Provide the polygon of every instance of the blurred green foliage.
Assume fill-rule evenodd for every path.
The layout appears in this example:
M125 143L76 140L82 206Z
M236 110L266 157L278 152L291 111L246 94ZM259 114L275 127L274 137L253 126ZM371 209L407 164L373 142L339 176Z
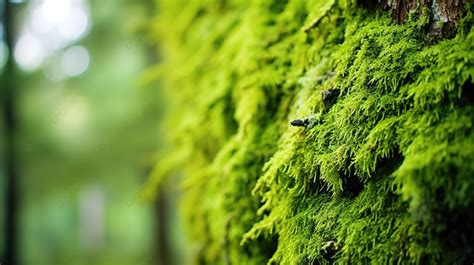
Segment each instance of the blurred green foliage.
M45 77L48 65L33 73L23 73L17 70L16 89L19 132L16 136L18 150L20 185L20 229L19 250L21 264L152 264L154 259L155 237L155 221L152 207L140 202L137 195L154 159L152 154L159 146L159 130L156 120L159 116L160 104L158 90L139 85L139 77L151 60L144 42L145 38L142 29L150 11L148 7L149 1L103 0L90 2L92 25L91 33L79 43L88 49L91 59L90 68L81 76L68 79L51 81ZM82 207L91 190L98 190L103 196L103 242L93 246L84 245L83 238L84 215Z
M472 27L472 5L467 6L467 12L454 38L435 42L427 33L429 18L414 12L404 26L393 23L388 13L364 10L353 1L260 0L256 1L227 0L217 1L183 0L158 0L156 20L150 27L161 48L163 63L149 72L161 80L166 90L167 108L165 125L168 145L150 180L149 192L170 176L183 176L182 211L190 241L189 250L193 263L226 264L320 264L333 263L362 264L425 263L460 264L472 261L474 257L473 203L474 173L473 89L474 69L474 31ZM305 128L291 127L290 120L308 119L310 125ZM332 89L340 94L332 101L325 96Z

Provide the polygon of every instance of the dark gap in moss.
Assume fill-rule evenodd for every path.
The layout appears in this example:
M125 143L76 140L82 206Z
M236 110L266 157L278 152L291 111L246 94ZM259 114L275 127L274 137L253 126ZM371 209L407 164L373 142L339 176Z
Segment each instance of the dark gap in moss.
M277 92L282 89L282 85L276 85L275 87L271 87L271 86L264 87L265 94L267 95L269 99L273 100L269 100L266 107L265 112L268 116L269 119L273 121L278 113L281 101L285 95L282 93Z
M398 81L397 91L400 91L401 88L409 84L410 84L414 83L418 75L418 74L422 72L423 68L421 65L417 64L413 66L413 69L406 73L404 77L400 78L399 83Z
M321 254L326 261L330 264L334 264L334 258L336 255L338 250L337 249L335 243L333 245L332 243L336 241L328 241L327 243L326 241L326 246L324 246L324 249L321 249ZM314 261L310 264L320 264L315 261Z
M230 93L227 93L223 98L225 109L224 107L223 116L224 116L227 123L226 130L227 128L228 135L232 135L236 133L238 129L238 123L236 119L235 118L235 107L232 101L232 97Z
M288 68L292 66L292 62L289 58L288 60L285 60L282 65L284 67L288 67Z
M270 235L266 237L262 236L262 235L257 238L255 242L259 247L262 250L258 253L261 254L268 259L269 259L273 256L277 249L278 245L278 236L279 235L275 234L274 235Z
M207 11L204 7L200 7L196 13L194 18L193 21L194 21L199 18L204 16L207 12L205 11Z
M472 210L474 205L469 205L468 207L454 211L449 211L445 207L436 214L442 218L441 222L445 224L444 229L439 234L439 239L444 245L447 251L445 259L453 261L455 262L451 264L471 264L474 259L474 213Z
M260 63L258 64L264 65L268 64L273 65L275 62L276 58L273 56L262 56L262 58L259 58L258 62ZM271 45L270 43L269 47Z
M219 36L214 40L212 44L215 49L219 49L224 41L225 40L225 36L221 35Z
M277 15L284 11L285 8L288 2L288 0L284 0L278 1L280 0L275 0L271 3L269 3L268 10L270 11L269 13ZM265 25L269 27L275 26L277 23L277 16L270 16L270 18L266 21Z
M380 60L378 57L381 52L383 48L382 46L378 45L376 41L379 39L369 37L367 40L368 49L366 52L365 57L366 55L366 60L373 59L375 63L375 61Z
M446 117L448 113L450 113L453 107L458 107L462 108L472 106L474 102L474 94L472 90L474 89L473 85L469 78L461 87L461 93L459 94L458 90L453 90L451 91L445 90L440 93L441 97L440 99L435 101L436 98L433 96L429 99L432 100L432 104L426 106L426 110L432 112L432 113L437 112L441 118Z
M472 82L472 78L469 78L463 85L460 99L458 101L458 105L461 107L465 107L469 105L473 105L474 101L474 85Z
M288 0L274 0L270 5L269 9L272 13L277 14L281 13L285 8L288 2Z
M339 172L342 177L343 186L343 190L342 195L350 198L354 198L359 195L362 191L364 187L364 185L360 179L352 173L354 171L350 170L350 172L345 174L343 172Z
M310 32L306 34L305 33L305 38L304 43L308 45L312 44L317 38L318 40L319 35L319 31L318 34L316 31L312 31Z
M386 2L384 1L380 2L382 1L366 0L358 0L357 3L357 5L368 10L375 10L379 8L383 8L386 6Z
M394 151L393 149L393 155L388 157L380 158L378 159L375 174L375 179L379 179L388 175L392 174L402 163L404 159L403 155L402 154L398 148L397 147Z
M337 89L328 89L330 90L326 90L321 93L322 101L323 101L325 106L328 107L329 107L335 103L337 99L340 94L340 91Z

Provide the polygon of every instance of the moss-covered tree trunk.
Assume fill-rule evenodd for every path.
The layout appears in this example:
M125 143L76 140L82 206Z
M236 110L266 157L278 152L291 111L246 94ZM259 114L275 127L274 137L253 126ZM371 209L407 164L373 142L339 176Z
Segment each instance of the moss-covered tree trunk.
M474 55L473 4L461 1L411 1L289 0L214 0L159 0L156 21L152 28L164 59L163 65L154 69L167 88L169 149L164 150L150 183L159 184L165 177L181 175L184 179L182 205L193 262L225 264L320 264L331 263L362 264L427 263L462 264L474 261L474 192L474 86Z

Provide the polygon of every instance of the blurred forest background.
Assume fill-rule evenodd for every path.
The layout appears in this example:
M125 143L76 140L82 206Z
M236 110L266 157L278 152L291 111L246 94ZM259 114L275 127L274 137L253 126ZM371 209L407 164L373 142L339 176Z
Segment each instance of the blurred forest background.
M159 91L156 86L148 87L140 82L141 73L155 60L150 51L153 47L146 45L146 33L141 29L152 9L151 0L102 0L98 1L78 0L6 0L1 2L2 20L0 27L0 60L3 112L9 103L14 112L15 126L13 134L2 114L0 146L2 161L0 165L0 185L2 197L0 207L0 224L2 236L0 240L0 263L4 264L10 242L8 236L15 236L14 249L18 264L32 265L53 264L160 264L164 257L160 257L159 229L164 229L158 217L164 206L141 202L138 195L154 160L153 152L160 143L157 121L160 113ZM14 211L9 213L8 198L12 187L8 177L9 157L13 154L16 175ZM16 216L14 232L8 225L8 213Z
M474 119L474 44L474 0L441 1L266 0L262 1L140 0L0 0L0 265L60 265L243 264L352 264L471 264L474 259L473 196Z

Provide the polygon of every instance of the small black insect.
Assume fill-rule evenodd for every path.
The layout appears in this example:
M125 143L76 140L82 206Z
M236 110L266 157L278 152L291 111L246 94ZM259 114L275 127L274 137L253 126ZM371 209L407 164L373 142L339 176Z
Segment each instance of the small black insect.
M320 113L316 114L311 114L308 118L300 119L296 119L290 122L290 123L292 126L301 127L305 127L311 128L316 125L320 124L324 121L323 120Z
M290 122L292 123L289 123L293 126L300 127L307 127L309 124L309 119L297 119Z
M322 92L322 98L324 102L325 103L329 103L335 99L335 98L339 96L339 90L335 89L330 89Z

